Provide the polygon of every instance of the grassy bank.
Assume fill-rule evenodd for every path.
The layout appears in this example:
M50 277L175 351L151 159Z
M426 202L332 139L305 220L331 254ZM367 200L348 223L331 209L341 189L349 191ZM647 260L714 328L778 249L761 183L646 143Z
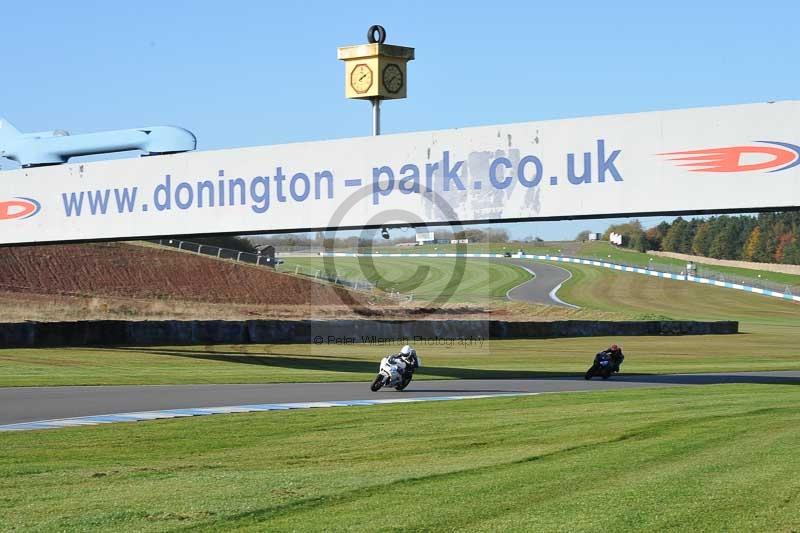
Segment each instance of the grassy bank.
M428 245L417 247L375 247L363 252L398 253L454 253L461 251L468 253L492 253L501 254L506 252L515 253L520 249L530 254L549 255L559 255L588 258L635 266L646 267L650 265L672 271L684 270L686 266L686 260L652 255L625 248L614 246L605 241L590 241L584 242L566 241L558 243L475 243L464 246L459 250L455 245ZM763 270L707 264L701 260L697 262L699 276L707 275L712 277L721 274L737 278L759 279L794 286L800 286L800 276Z
M674 319L718 320L740 320L748 331L749 324L764 324L800 327L800 304L775 298L740 291L630 273L622 273L598 267L560 263L559 266L568 270L573 274L572 278L564 283L558 294L565 301L587 308L600 311L605 310L640 316L667 317Z
M244 383L367 381L374 375L381 356L399 349L399 344L383 345L368 344L326 345L284 345L200 346L100 349L93 348L0 350L0 386ZM746 334L717 336L590 338L482 341L470 344L443 345L415 342L424 363L418 374L419 379L466 379L477 378L504 379L579 374L586 370L594 353L614 342L621 343L627 356L623 370L628 373L678 373L800 369L797 347L800 342L800 327L753 325Z
M616 247L607 242L587 242L580 246L577 252L577 256L590 258L622 264L643 267L647 267L650 263L656 270L660 266L667 266L667 270L674 271L678 269L685 270L687 261L679 259L652 255L624 248ZM769 271L719 265L706 264L701 260L697 262L699 276L707 276L714 277L718 274L726 275L737 278L748 278L754 280L760 279L793 286L800 286L800 276L796 275Z
M514 242L510 243L496 242L489 243L470 243L465 245L443 244L427 244L420 246L403 247L395 246L383 246L377 245L370 248L362 248L357 251L365 253L434 253L487 253L502 254L507 252L514 253L521 249L534 254L557 254L565 248L577 245L579 243L567 242L538 242L524 243ZM335 251L350 252L355 251L352 249L343 249Z
M494 261L469 259L459 264L455 259L413 258L386 258L362 259L339 257L324 260L318 257L290 257L279 269L286 272L298 272L313 276L317 272L352 281L367 280L382 290L413 295L416 301L429 301L442 298L451 303L472 303L505 297L507 291L534 277L520 267ZM326 266L331 270L326 272Z
M4 528L93 531L122 529L144 531L192 528L202 530L350 530L403 529L437 531L648 531L793 531L800 528L800 457L795 451L800 434L800 390L797 386L723 385L704 387L551 395L521 398L222 416L0 435L0 523Z

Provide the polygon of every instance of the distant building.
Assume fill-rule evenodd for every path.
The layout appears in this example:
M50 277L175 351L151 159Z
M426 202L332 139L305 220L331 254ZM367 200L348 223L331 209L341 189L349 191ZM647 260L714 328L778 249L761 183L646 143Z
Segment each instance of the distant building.
M601 239L601 235L600 233L590 232L588 235L588 240L591 241L597 241Z
M417 245L422 245L435 242L435 237L434 232L418 232L416 235L416 241Z

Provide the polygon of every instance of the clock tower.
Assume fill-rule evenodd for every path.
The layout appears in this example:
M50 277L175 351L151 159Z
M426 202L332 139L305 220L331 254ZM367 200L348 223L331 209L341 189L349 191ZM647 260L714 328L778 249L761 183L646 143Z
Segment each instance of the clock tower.
M380 135L380 100L402 99L407 97L407 63L414 59L414 48L385 44L386 32L382 26L375 25L368 29L368 44L343 47L339 48L337 58L344 61L345 71L345 97L351 99L366 99L371 101L373 110L373 135Z
M401 99L407 97L407 62L414 59L414 48L385 44L386 31L380 26L372 26L368 33L369 44L343 47L338 49L338 59L343 60L345 67L345 97L352 99Z

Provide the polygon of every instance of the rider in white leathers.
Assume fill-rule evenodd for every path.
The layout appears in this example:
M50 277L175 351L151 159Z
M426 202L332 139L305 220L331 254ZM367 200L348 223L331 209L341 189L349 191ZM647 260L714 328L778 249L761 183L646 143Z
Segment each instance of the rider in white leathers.
M421 366L421 361L417 354L415 349L409 345L404 345L399 354L396 354L390 357L389 361L397 366L400 374L405 376L407 372L410 372Z

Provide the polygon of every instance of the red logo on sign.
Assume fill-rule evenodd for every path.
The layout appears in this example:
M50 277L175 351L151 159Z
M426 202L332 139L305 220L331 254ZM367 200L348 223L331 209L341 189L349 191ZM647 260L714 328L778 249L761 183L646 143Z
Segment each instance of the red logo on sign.
M29 218L37 214L41 208L40 204L35 200L28 198L15 198L14 200L4 201L0 201L0 221L5 220L13 220Z
M800 147L789 143L770 141L757 141L771 146L737 146L664 153L658 155L668 156L669 161L677 162L679 166L688 167L691 172L719 172L724 173L768 170L772 172L784 170L800 164Z

